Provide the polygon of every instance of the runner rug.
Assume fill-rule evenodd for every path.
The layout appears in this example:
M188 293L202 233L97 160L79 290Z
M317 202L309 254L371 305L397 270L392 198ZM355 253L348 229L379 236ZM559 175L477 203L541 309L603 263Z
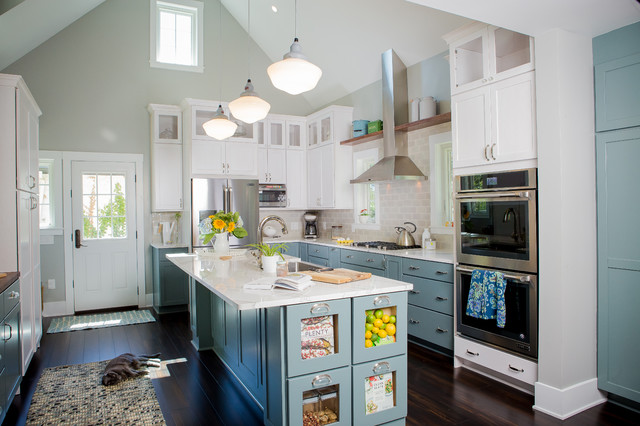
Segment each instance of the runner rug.
M129 379L112 386L104 386L101 382L103 373L108 361L49 368L44 370L34 393L27 417L26 425L64 424L71 425L95 425L99 424L112 425L166 425L151 379L147 375Z
M147 310L133 310L129 311L96 314L58 317L53 319L46 333L56 333L96 328L137 324L156 321L153 315Z

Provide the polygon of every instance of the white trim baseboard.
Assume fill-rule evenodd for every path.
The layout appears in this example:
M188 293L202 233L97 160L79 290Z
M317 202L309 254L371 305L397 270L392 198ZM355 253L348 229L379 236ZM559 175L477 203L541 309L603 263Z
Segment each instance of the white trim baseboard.
M535 402L534 409L562 420L564 420L572 416L607 401L604 393L597 388L597 377L571 386L564 389L558 389L540 382L535 382Z
M57 302L45 302L43 310L43 317L51 317L67 315L71 315L74 313L73 311L69 312L67 308L67 301L59 301Z

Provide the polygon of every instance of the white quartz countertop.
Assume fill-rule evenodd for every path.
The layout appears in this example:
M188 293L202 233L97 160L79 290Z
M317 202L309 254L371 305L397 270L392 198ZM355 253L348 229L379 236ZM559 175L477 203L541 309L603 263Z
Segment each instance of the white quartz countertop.
M338 285L319 282L314 281L312 285L304 290L298 291L276 288L269 290L248 290L243 288L244 284L266 277L272 277L276 280L276 275L263 272L257 265L255 258L249 255L238 256L228 260L220 260L217 256L177 253L167 254L166 258L221 298L241 310L265 308L364 296L379 294L413 290L413 284L381 277L373 276L368 279ZM293 262L300 259L288 257Z
M161 249L178 248L188 248L188 244L183 244L181 243L173 244L155 243L151 243L150 245L155 248Z
M359 247L347 245L341 245L330 239L297 239L275 238L264 238L264 243L276 243L299 242L322 245L332 247L336 247L353 250L403 257L429 261L453 264L454 262L452 250L433 250L421 248L404 250L392 250L370 249L363 247Z

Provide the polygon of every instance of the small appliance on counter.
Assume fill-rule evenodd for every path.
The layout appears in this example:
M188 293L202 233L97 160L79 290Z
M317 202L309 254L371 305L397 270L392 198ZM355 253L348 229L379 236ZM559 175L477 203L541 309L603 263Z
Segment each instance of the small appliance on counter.
M313 212L306 212L303 217L305 221L304 234L304 239L318 239L317 219L317 215Z
M368 241L366 242L356 242L352 243L352 246L357 247L363 247L368 249L370 248L384 250L403 250L419 248L421 247L418 245L405 246L401 246L393 242L375 241Z

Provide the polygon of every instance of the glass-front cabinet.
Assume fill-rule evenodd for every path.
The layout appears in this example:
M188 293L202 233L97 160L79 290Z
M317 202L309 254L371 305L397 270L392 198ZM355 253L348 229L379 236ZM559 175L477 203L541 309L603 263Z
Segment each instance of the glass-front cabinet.
M533 47L533 38L510 30L478 23L474 23L448 34L444 39L455 40L450 42L450 56L453 62L451 68L452 94L458 93L529 71L534 68Z

